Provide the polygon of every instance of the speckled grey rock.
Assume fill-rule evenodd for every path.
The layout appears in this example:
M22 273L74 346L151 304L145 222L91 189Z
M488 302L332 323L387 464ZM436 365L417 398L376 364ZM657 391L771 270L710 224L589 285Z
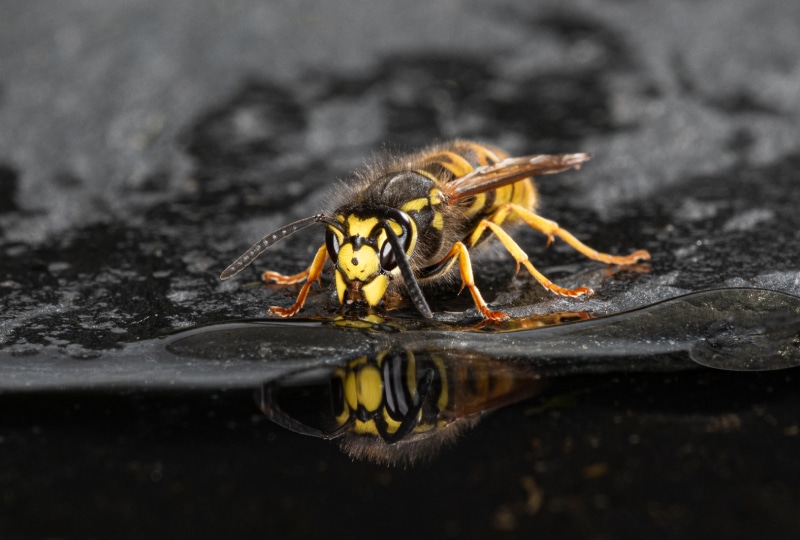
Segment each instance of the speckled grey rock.
M581 171L541 179L542 212L597 249L613 252L647 249L654 255L650 267L612 273L559 243L548 249L538 233L522 229L514 235L544 273L565 286L590 285L598 294L582 302L547 295L499 250L487 250L477 267L476 280L492 304L517 316L579 310L607 316L687 293L722 287L760 287L800 296L800 35L800 4L791 0L679 3L594 0L359 4L310 2L78 0L4 3L0 39L0 377L18 376L21 363L46 381L93 362L107 370L130 356L130 345L193 326L263 316L267 306L292 302L288 292L256 286L257 269L220 283L219 272L264 232L323 208L327 190L383 147L407 149L454 137L483 139L515 153L587 151L596 155ZM0 442L12 456L0 478L4 486L0 526L2 537L138 536L158 530L179 537L197 533L338 536L307 516L338 524L353 509L365 517L363 534L374 533L387 515L435 535L487 537L497 530L558 536L740 536L797 531L798 489L783 480L796 473L797 400L790 375L695 372L683 378L659 374L571 380L561 392L588 395L589 406L532 418L523 407L506 411L442 466L389 474L347 461L315 442L295 439L248 416L256 410L247 399L134 395L60 394L4 394ZM291 273L307 266L322 238L309 231L262 256L257 267ZM469 299L446 287L428 293L439 323L464 324L476 318ZM339 309L329 288L310 295L305 316L332 318ZM61 506L59 498L79 475L87 497ZM194 389L189 365L170 373L181 392ZM87 513L100 516L95 527L71 519ZM147 500L133 494L134 486L159 490ZM229 422L207 424L206 409ZM185 495L206 489L206 503ZM423 527L408 516L430 515ZM176 432L181 442L161 442Z

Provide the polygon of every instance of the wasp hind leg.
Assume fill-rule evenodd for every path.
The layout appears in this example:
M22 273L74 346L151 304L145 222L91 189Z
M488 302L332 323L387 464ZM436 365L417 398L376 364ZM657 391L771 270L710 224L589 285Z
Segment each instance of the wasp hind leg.
M507 212L513 211L528 225L546 235L548 239L548 245L552 242L554 237L559 237L578 252L590 259L609 264L624 266L650 260L650 254L645 250L638 250L628 255L622 256L612 255L600 252L584 244L570 233L562 228L555 222L542 217L520 205L509 203Z
M327 258L327 250L324 244L317 252L313 261L307 270L291 276L286 276L273 272L266 271L262 275L262 279L265 281L271 280L281 285L289 285L305 281L294 304L290 308L285 308L274 306L269 308L268 313L282 317L289 317L295 315L303 306L309 291L314 282L320 281L319 280Z
M574 289L570 289L562 287L553 283L533 266L527 255L502 227L491 221L487 220L483 220L479 225L475 232L482 233L485 228L491 229L515 260L517 264L516 272L519 272L520 264L524 265L531 275L545 288L557 294L569 297L588 296L593 294L593 289L586 287L579 287Z
M494 321L503 321L509 318L504 312L490 310L487 304L484 300L475 284L472 270L471 261L467 246L461 242L456 242L442 261L446 261L454 257L458 257L460 273L462 280L462 291L465 286L469 291L478 310L484 318Z

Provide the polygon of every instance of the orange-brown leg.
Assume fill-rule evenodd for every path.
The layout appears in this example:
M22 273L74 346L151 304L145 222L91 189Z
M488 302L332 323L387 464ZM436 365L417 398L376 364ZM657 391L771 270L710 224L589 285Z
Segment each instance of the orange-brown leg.
M269 308L269 313L283 317L289 317L294 315L303 307L308 293L313 283L319 280L327 258L327 250L324 244L318 250L312 263L307 270L293 276L284 276L280 274L265 272L261 279L263 279L267 274L275 274L287 280L286 284L296 283L306 279L306 281L301 289L295 302L291 307L285 308L274 306ZM299 276L303 277L294 281L289 281ZM275 278L270 275L270 280Z
M449 252L443 259L443 261L454 257L458 257L460 273L462 280L462 290L465 286L469 291L478 310L484 318L495 321L502 321L509 318L504 312L490 310L487 304L484 300L475 284L472 270L470 257L467 246L461 242L456 242Z
M301 283L307 279L309 274L309 268L304 271L293 275L284 275L277 272L269 271L263 271L261 278L264 283L272 283L283 286L287 286Z
M626 256L618 256L602 253L584 244L567 231L561 228L556 222L543 218L532 211L514 203L509 203L503 207L508 207L505 216L511 211L516 213L526 224L546 235L548 239L548 245L557 236L583 255L591 259L608 264L623 265L629 265L650 259L650 254L645 250L638 250ZM501 207L496 214L505 209Z
M478 226L481 232L487 228L491 229L515 260L517 264L517 273L521 264L523 264L533 277L543 286L549 290L557 294L570 297L584 296L593 294L592 288L584 287L580 287L573 289L569 289L561 287L553 283L537 270L530 262L527 255L511 237L498 225L488 220L482 220Z

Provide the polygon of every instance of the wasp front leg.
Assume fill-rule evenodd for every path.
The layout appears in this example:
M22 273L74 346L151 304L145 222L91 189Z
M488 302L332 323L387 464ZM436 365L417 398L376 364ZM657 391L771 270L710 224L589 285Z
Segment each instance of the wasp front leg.
M265 280L270 279L280 284L289 284L298 283L305 280L305 282L301 289L295 302L291 307L285 308L274 306L269 308L269 313L275 315L282 317L289 317L295 315L303 306L309 291L313 283L320 280L321 274L327 258L327 247L323 244L318 250L312 263L307 270L293 276L286 276L273 272L264 272L261 278Z

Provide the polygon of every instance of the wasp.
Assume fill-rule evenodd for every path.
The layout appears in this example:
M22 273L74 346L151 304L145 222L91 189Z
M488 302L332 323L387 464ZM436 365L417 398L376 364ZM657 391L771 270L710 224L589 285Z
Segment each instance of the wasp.
M594 293L589 287L565 288L552 282L533 266L527 255L508 233L506 228L524 223L544 234L549 244L557 237L590 259L613 265L629 265L651 258L647 251L639 250L625 256L609 255L590 248L556 223L537 214L538 196L532 177L578 168L592 157L586 153L509 157L499 149L471 141L457 140L408 155L385 157L357 172L352 180L344 184L340 201L333 211L319 214L294 222L266 235L234 261L220 276L223 281L239 273L267 249L291 235L313 225L325 226L325 241L306 270L294 275L283 275L269 270L262 274L263 281L286 286L303 283L295 302L290 308L272 307L269 313L283 317L293 316L303 307L312 284L320 280L327 258L333 262L336 292L341 305L359 303L377 307L389 291L402 281L417 310L427 319L433 316L421 286L439 281L455 272L456 262L463 288L467 287L480 314L488 320L505 320L505 312L490 309L475 284L472 267L472 253L493 234L516 261L517 273L522 264L540 284L553 293L569 297L585 296Z
M352 458L388 465L411 465L434 456L442 447L453 444L461 433L475 425L487 412L528 398L539 393L544 387L545 379L532 367L465 351L441 350L384 349L374 354L354 358L343 364L322 370L314 369L298 372L261 385L260 409L275 423L298 433L339 442L342 450Z

